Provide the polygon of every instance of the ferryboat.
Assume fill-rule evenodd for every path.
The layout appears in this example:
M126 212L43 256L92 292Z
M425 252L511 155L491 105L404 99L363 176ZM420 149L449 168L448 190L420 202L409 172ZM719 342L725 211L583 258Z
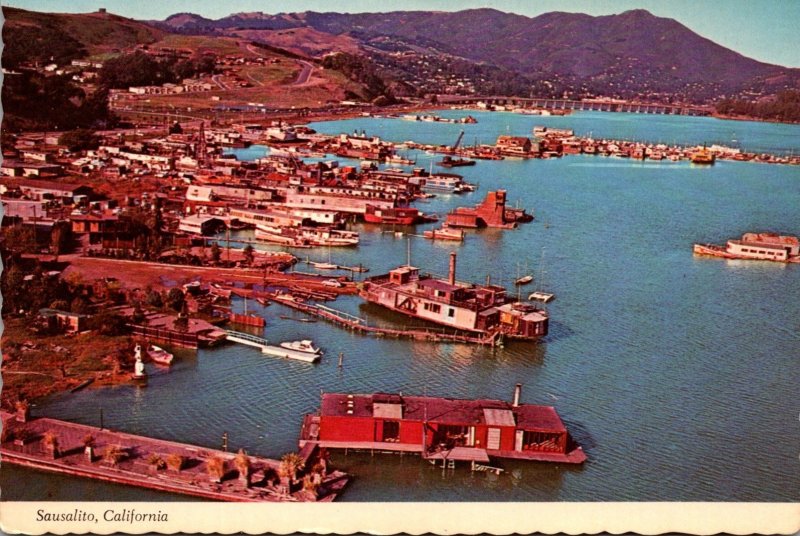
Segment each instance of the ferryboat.
M273 242L295 247L310 247L327 246L338 247L357 246L359 242L359 236L357 232L322 227L318 228L301 226L292 228L284 227L278 227L261 224L256 226L255 237L257 239Z
M420 274L419 268L408 265L398 267L386 274L365 279L359 294L363 299L408 316L429 321L460 330L479 333L486 336L499 335L513 339L535 340L548 334L549 314L532 303L518 302L508 295L505 288L494 285L483 286L456 281L456 252L450 254L449 276L446 280Z
M772 233L745 233L740 240L728 240L725 246L706 244L694 244L693 249L694 254L725 258L729 259L760 260L789 263L800 263L800 240L794 236L785 236Z
M695 151L690 154L690 159L691 163L696 164L706 164L710 165L715 163L715 154L708 149L705 146Z
M310 444L328 448L414 453L433 463L440 461L453 467L456 461L470 462L473 470L486 470L491 459L508 459L577 464L586 461L586 453L572 438L554 407L521 403L521 384L516 385L512 402L484 399L471 400L383 393L366 394L322 393L319 413L304 416L299 443L301 448Z

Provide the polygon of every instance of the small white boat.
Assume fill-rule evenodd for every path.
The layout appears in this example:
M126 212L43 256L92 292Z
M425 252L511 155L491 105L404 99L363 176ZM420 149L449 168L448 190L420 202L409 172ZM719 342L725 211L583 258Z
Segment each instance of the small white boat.
M320 355L322 353L320 348L314 348L312 340L301 340L299 341L295 341L281 342L280 346L287 349L316 355Z
M529 283L533 281L533 276L531 275L527 275L525 276L519 277L519 278L515 280L515 284L518 285L524 285Z
M321 270L334 270L338 269L338 265L332 263L318 262L310 262L311 265L315 268Z
M167 365L171 365L174 357L173 355L162 348L154 345L150 345L147 349L147 354L150 360L156 364Z

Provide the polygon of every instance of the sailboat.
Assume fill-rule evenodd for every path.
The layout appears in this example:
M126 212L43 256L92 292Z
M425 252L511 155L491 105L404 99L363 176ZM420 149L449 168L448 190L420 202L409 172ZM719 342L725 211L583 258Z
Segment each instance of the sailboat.
M529 295L527 299L532 300L539 301L543 303L547 303L553 300L556 296L552 293L549 293L544 291L543 283L544 279L544 249L543 247L542 252L541 273L539 281L539 286L540 290L534 292Z
M329 255L327 256L329 257L328 262L320 262L308 261L308 263L314 267L319 270L335 270L339 268L338 265L332 263L331 261L330 248L328 251Z
M518 263L517 270L517 279L515 280L515 284L518 285L524 285L529 283L533 281L533 275L528 274L520 277L519 274L519 265ZM527 267L526 270L527 272Z

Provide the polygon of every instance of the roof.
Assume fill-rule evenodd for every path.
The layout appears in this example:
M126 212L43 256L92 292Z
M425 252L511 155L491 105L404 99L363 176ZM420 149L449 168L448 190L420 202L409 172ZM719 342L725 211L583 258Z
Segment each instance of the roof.
M745 233L742 238L743 243L759 244L779 246L792 245L796 246L800 245L800 241L797 237L780 235L769 233Z
M438 279L431 278L429 279L422 279L417 282L419 287L424 287L431 288L436 290L452 292L459 290L464 287L457 285L452 285L447 281L442 280Z
M482 399L472 400L378 394L355 394L327 393L322 395L321 416L332 416L362 418L382 418L459 425L515 426L519 429L555 432L566 432L566 428L553 407L528 404L513 407L511 403L499 400ZM388 413L398 410L385 408L392 405L397 406L402 405L402 416Z

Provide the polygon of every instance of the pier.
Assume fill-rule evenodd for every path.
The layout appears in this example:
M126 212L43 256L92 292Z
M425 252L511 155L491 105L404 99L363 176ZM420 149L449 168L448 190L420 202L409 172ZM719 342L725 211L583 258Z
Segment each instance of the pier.
M476 105L479 101L489 105L512 106L519 106L525 108L537 108L553 110L567 110L617 112L678 115L699 116L708 116L713 114L713 108L708 106L701 106L628 102L609 100L582 100L514 97L504 96L483 96L437 95L438 104L455 105Z
M416 340L436 342L451 342L492 346L501 344L502 340L500 332L493 332L482 337L452 333L425 328L409 329L399 329L383 328L369 325L361 318L327 307L301 302L290 295L265 294L263 297L291 308L305 313L311 316L323 319L347 329L364 334L369 334L381 337L403 338Z
M313 354L289 349L278 346L270 345L267 339L246 333L230 330L226 330L227 340L259 348L263 354L278 357L291 359L308 362L315 362L321 357L317 354Z
M3 462L46 471L221 501L252 502L328 502L334 500L350 479L347 474L337 471L306 474L307 478L316 482L315 486L304 485L296 479L292 481L280 475L282 461L247 455L246 472L239 455L224 451L157 439L47 418L22 419L7 412L0 412L3 423L3 435L0 451ZM307 468L313 467L312 458L320 458L319 452L307 449L300 454L305 458Z

